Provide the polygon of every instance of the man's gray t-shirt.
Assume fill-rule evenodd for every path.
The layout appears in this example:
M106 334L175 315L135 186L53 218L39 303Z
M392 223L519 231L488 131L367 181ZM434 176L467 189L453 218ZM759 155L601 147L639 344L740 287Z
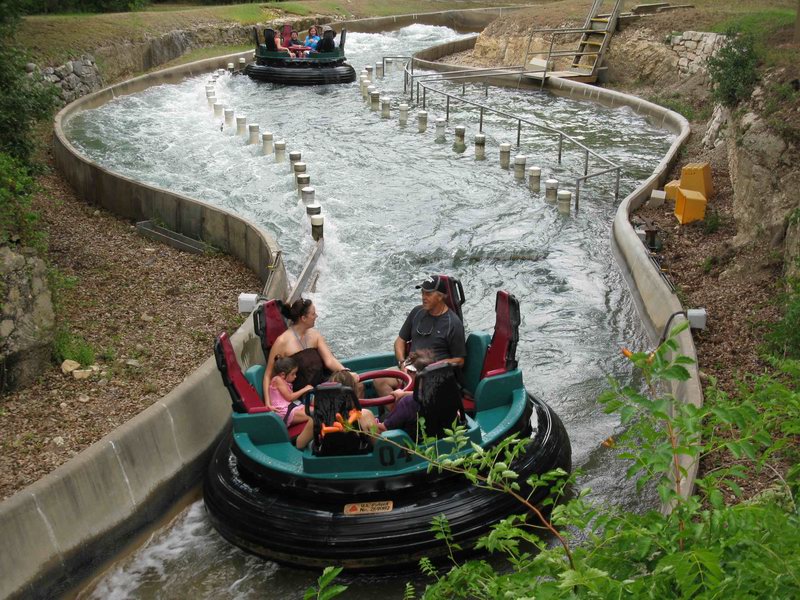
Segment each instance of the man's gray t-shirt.
M451 309L438 316L430 315L420 304L411 311L400 330L399 337L406 341L411 341L411 351L418 351L431 348L437 361L447 358L466 358L466 348L464 327L458 316Z

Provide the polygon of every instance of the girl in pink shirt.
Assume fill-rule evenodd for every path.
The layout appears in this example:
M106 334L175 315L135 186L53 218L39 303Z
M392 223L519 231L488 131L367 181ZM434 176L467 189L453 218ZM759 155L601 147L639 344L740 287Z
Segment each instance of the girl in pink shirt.
M298 449L304 448L310 441L313 435L313 422L311 418L306 412L304 406L292 404L293 402L312 390L314 386L308 385L298 391L293 391L292 383L296 379L298 370L296 361L290 357L277 357L272 369L275 374L271 380L265 402L267 407L283 418L284 423L288 426L296 424L305 423L305 427L298 437L295 444Z

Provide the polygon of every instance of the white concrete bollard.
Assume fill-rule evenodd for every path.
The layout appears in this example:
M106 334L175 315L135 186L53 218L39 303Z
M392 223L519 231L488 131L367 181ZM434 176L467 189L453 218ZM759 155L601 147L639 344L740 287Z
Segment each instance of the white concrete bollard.
M246 116L236 116L236 135L245 135L246 131L246 124L247 126Z
M275 162L278 163L284 162L286 157L285 155L286 145L286 140L279 140L274 142L274 146Z
M377 92L378 91L376 86L370 85L369 85L367 89L367 92L366 101L368 105L371 105L372 99L372 94Z
M475 135L474 141L475 147L475 160L485 160L485 156L486 138L485 134L480 133Z
M373 74L373 67L372 65L368 65L364 67L367 72L368 77L371 83L375 81Z
M307 186L301 189L301 195L303 204L307 206L316 203L315 198L315 187Z
M541 183L541 168L537 167L531 167L527 169L528 175L528 180L529 188L533 191L538 193L540 191Z
M289 169L290 173L294 173L294 165L301 160L301 151L290 151L289 154Z
M375 74L376 78L383 78L384 76L384 70L383 63L381 62L376 62L375 67Z
M223 115L223 108L224 108L222 103L214 103L213 107L214 111L214 116L217 117L222 117Z
M224 123L226 128L232 129L234 126L234 109L224 109Z
M370 107L371 111L376 112L379 110L380 97L380 93L377 91L371 91L370 94Z
M500 158L500 164L501 168L505 169L509 169L510 165L510 161L511 143L501 143L499 148Z
M549 202L556 202L557 198L558 186L559 182L555 179L550 178L545 181L545 200Z
M381 116L384 120L390 118L390 110L391 102L390 98L386 97L381 97Z
M307 215L321 215L321 205L316 202L313 203L306 206L306 211Z
M394 67L394 63L392 58L386 58L385 61L386 67L385 71L391 71Z
M273 153L273 133L269 132L264 132L262 135L262 155L268 155Z
M524 155L516 155L514 158L514 175L516 180L524 181L525 177L525 170L527 157Z
M213 106L217 101L217 99L215 95L213 95L207 97L207 102L209 107L213 107Z
M233 74L234 72L234 63L228 63L227 65L227 69L229 73Z
M421 111L417 114L418 126L418 133L424 133L427 129L427 123L428 113L425 111Z
M242 57L241 56L238 60L239 71L243 73L245 69L246 65L246 59Z
M367 100L368 96L369 80L365 75L360 78L360 91L363 99Z
M249 134L247 144L250 145L258 144L260 136L260 128L258 124L251 124L248 126Z
M399 105L399 121L401 125L405 126L407 124L409 105L404 103Z
M572 194L569 190L559 190L557 194L558 212L562 214L570 214L571 210Z
M297 184L298 194L302 196L302 189L308 187L310 184L310 175L307 173L299 173L295 175Z
M436 141L444 141L445 135L446 119L442 117L436 119L435 129Z
M295 181L295 186L299 185L297 179L299 174L305 174L307 169L307 164L301 161L293 162L293 174Z
M314 241L318 241L323 238L324 230L324 217L320 214L315 215L311 215L310 220L312 228L312 237Z
M455 132L455 143L458 145L465 145L465 140L466 126L456 126L454 130Z

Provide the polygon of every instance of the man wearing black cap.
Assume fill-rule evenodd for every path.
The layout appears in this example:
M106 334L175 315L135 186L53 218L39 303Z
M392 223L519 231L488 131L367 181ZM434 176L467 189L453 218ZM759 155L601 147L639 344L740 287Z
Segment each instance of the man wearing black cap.
M394 344L394 351L398 366L401 370L405 370L408 342L411 341L410 350L418 352L427 349L433 352L436 361L447 361L458 367L463 366L466 353L465 331L461 319L446 305L447 288L444 280L437 275L430 275L416 288L421 290L422 304L412 309L402 326ZM392 378L375 379L373 383L379 396L387 395L399 382Z

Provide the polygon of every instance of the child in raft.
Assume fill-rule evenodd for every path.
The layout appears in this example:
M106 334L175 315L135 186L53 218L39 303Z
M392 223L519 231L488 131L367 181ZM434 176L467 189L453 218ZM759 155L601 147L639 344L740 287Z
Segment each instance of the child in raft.
M295 392L292 385L297 376L298 368L296 361L290 357L277 357L273 366L274 375L270 382L268 393L265 398L267 407L283 418L287 427L291 425L305 423L305 427L296 440L295 444L298 449L305 448L313 437L313 422L311 417L307 414L304 406L294 404L293 402L312 390L314 386L308 385Z

